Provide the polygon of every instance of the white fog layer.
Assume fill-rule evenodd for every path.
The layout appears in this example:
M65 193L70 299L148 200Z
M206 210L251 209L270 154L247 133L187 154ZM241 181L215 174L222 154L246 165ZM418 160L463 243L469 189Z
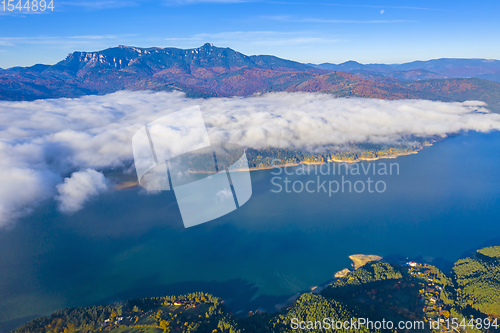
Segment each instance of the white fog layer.
M31 212L43 200L57 200L60 211L69 213L81 209L86 201L107 189L108 184L101 172L103 168L129 166L132 160L131 140L134 133L146 124L162 116L195 105L200 105L211 140L219 142L227 141L253 148L303 148L357 142L383 143L401 139L409 135L425 137L473 130L483 132L500 129L500 115L487 112L484 102L449 103L420 100L402 100L392 101L360 98L338 99L326 94L296 93L277 93L245 98L188 99L181 93L119 92L104 96L91 96L74 99L40 100L29 102L0 102L0 227L8 225L24 214Z

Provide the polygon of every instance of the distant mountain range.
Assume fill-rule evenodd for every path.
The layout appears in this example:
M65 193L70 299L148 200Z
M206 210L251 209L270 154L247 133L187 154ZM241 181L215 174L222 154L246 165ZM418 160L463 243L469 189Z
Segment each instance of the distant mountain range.
M491 82L500 74L500 61L475 59L442 59L396 65L369 64L365 65L352 61L337 65L328 63L319 65L304 64L267 55L248 56L228 48L219 48L207 43L201 47L192 49L164 48L143 48L120 46L96 52L74 52L55 65L36 65L29 67L17 67L0 70L0 100L31 100L45 98L76 97L84 95L109 93L121 90L183 91L192 97L247 96L257 93L282 91L293 92L301 91L329 93L339 97L365 97L387 99L399 99L410 98L449 101L461 101L472 99L486 101L494 111L500 111L500 82Z
M463 59L443 58L426 61L416 61L407 63L390 65L386 64L361 64L354 61L350 61L340 64L325 63L317 65L313 64L307 64L316 68L333 71L343 71L354 74L367 75L372 78L381 77L395 78L399 80L415 80L445 78L463 78L472 77L485 79L500 82L500 60L476 59Z

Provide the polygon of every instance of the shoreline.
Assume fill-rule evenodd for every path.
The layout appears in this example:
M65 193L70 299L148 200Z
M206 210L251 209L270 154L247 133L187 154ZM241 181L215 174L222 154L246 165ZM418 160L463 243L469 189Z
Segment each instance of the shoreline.
M399 157L417 154L426 147L434 145L431 143L420 148L414 151L402 153L393 154L385 156L381 156L373 158L361 157L355 160L351 160L347 161L335 159L330 159L326 161L311 162L305 161L301 161L297 163L280 164L271 166L251 167L248 170L242 169L231 170L237 172L248 171L252 172L253 171L270 170L270 169L286 167L295 167L301 164L308 165L322 165L328 163L358 163L362 161L375 161L383 159L395 159ZM121 183L116 184L113 188L113 190L124 190L139 186L138 181L126 181ZM213 172L203 171L198 171L188 170L189 173L196 174L207 174Z
M301 161L297 163L285 164L278 164L270 166L252 167L248 168L248 171L253 171L267 170L276 168L285 167L293 167L301 165L299 164L310 165L323 165L327 163L357 163L363 161L375 161L383 159L395 159L399 157L417 154L421 151L424 147L414 151L402 153L393 154L385 156L381 156L373 158L363 157L353 160L345 161L347 160L330 159L326 161L317 162L313 162ZM195 171L189 170L188 172L196 174L210 173L205 171ZM242 169L231 170L239 172L242 171L247 171ZM433 144L426 146L425 147L431 146Z
M383 257L376 255L353 254L347 257L352 261L351 265L352 271L347 268L341 270L334 273L333 278L325 283L321 284L317 286L311 287L311 293L319 294L322 290L338 281L338 280L342 279L347 275L353 271L355 271L361 268L367 264L373 262L378 262L384 259Z
M359 158L355 160L349 161L340 160L336 159L331 159L327 161L329 162L344 163L357 163L363 161L374 161L382 159L395 159L402 156L405 156L417 154L422 150L427 147L429 147L433 146L433 142L423 146L413 151L401 153L397 153L385 156L379 156L374 158L362 157Z
M328 162L343 163L357 163L363 161L375 161L383 159L395 159L402 156L406 156L410 155L417 154L421 149L415 151L403 153L394 154L386 156L375 157L375 158L362 157L355 160L351 160L347 161L343 160L333 159L328 160Z

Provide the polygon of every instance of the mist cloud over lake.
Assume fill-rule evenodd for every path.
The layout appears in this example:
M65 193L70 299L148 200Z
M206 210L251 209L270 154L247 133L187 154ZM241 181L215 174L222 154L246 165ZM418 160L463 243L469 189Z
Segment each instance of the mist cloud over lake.
M449 103L420 100L398 100L394 101L354 98L335 98L331 95L304 93L276 93L244 98L239 97L229 98L191 99L179 92L161 93L125 91L103 96L90 96L74 99L40 100L29 102L0 102L0 180L0 226L10 225L20 216L30 213L40 201L56 199L62 212L71 212L82 208L87 199L107 190L108 186L100 171L112 167L130 167L132 160L131 137L144 125L162 116L195 105L200 106L212 142L233 142L250 148L314 148L319 146L366 142L377 143L395 142L411 135L420 137L439 136L465 131L487 132L500 129L500 114L488 113L487 106L482 102Z

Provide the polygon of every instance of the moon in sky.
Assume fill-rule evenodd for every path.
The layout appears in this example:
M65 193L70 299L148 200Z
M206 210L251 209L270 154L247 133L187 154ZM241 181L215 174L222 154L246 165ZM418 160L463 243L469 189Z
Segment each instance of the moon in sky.
M383 14L384 14L385 10L381 10L380 13Z

